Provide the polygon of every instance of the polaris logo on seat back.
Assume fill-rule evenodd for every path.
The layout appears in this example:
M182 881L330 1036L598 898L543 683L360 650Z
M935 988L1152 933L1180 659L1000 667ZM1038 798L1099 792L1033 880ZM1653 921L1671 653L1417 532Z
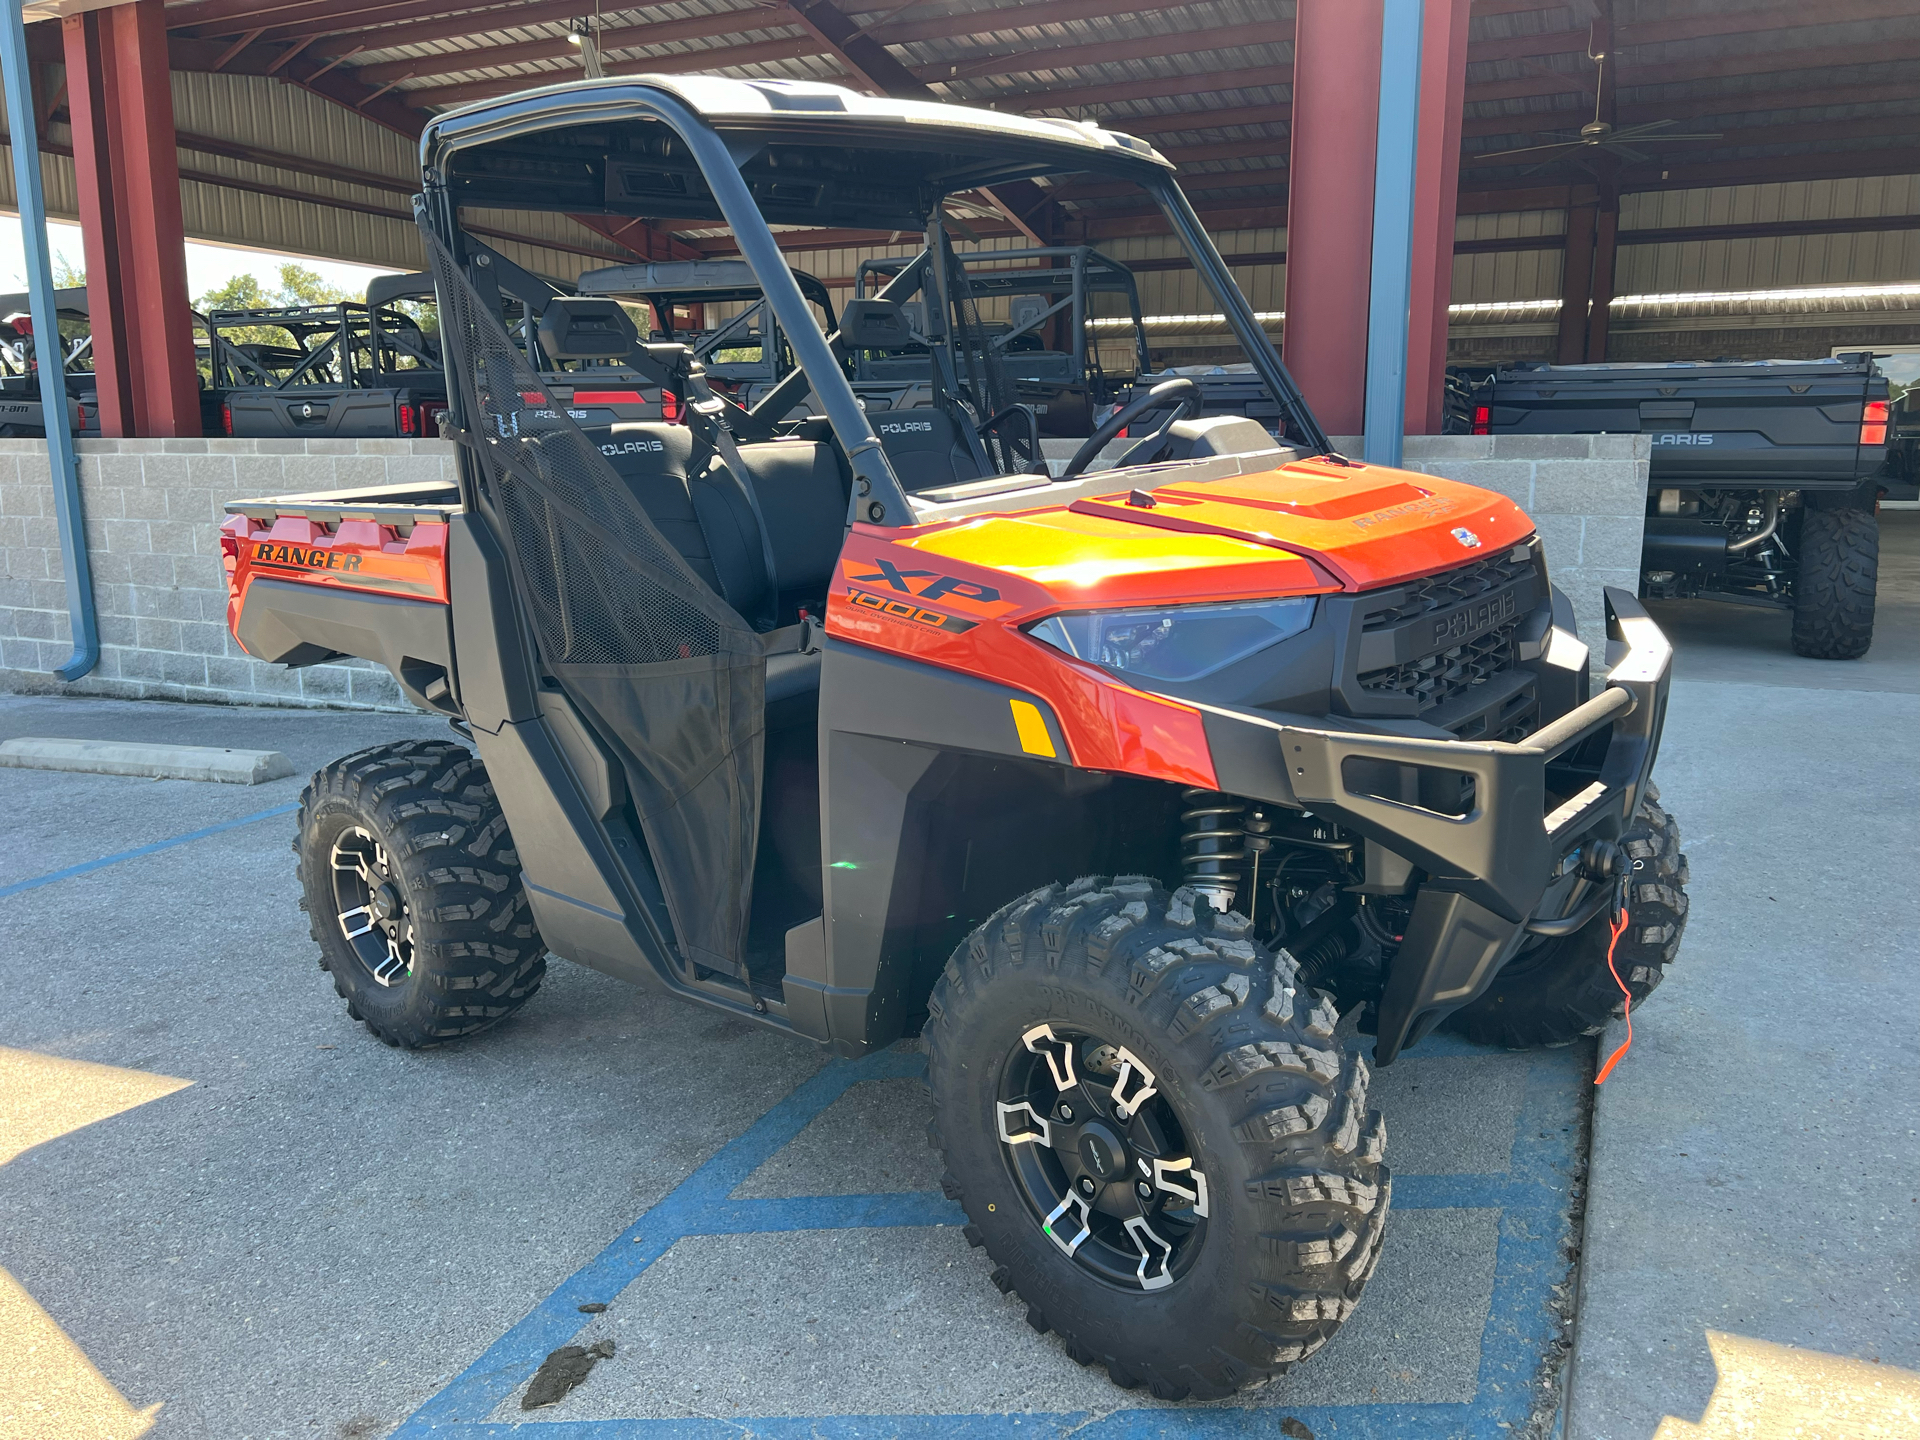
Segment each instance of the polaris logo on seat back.
M1715 436L1711 433L1697 433L1678 432L1656 434L1651 438L1654 446L1665 445L1710 446L1714 444Z
M603 455L612 457L624 454L643 453L664 453L665 445L661 440L648 438L613 443L601 444L598 448Z
M882 434L902 435L913 433L932 433L934 427L930 420L922 421L893 421L881 422L878 427Z

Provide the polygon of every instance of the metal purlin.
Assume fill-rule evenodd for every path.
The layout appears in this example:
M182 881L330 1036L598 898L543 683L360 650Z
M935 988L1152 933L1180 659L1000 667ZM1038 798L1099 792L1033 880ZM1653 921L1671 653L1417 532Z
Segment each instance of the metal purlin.
M5 0L6 17L0 28L0 70L4 76L18 211L20 216L27 285L62 564L74 650L68 659L51 672L63 681L73 682L87 675L98 663L100 646L73 437L67 422L68 398L46 232L45 206L22 0Z

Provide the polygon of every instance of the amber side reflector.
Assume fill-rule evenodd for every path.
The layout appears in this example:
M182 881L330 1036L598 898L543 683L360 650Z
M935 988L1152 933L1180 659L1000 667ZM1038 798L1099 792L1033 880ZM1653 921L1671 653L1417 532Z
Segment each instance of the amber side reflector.
M1009 701L1021 748L1027 753L1050 758L1059 758L1043 716L1037 706L1027 701L1015 699Z

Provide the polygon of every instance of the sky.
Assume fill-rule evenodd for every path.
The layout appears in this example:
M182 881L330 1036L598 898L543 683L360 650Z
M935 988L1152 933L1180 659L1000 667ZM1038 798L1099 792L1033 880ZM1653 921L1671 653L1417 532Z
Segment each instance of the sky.
M371 276L397 271L301 256L190 241L186 245L189 296L200 297L239 273L252 271L268 289L278 288L280 264L293 260L319 273L328 282L351 293L361 293ZM0 290L11 294L25 289L25 267L19 221L16 215L0 215ZM76 269L83 268L84 258L79 226L53 221L48 224L49 251L57 274L61 255Z

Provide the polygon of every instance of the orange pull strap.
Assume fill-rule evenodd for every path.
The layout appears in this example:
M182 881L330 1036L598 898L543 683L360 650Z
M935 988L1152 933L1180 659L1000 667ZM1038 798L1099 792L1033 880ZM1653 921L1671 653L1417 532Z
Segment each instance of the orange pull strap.
M1594 1082L1595 1086L1604 1083L1616 1064L1632 1045L1632 1023L1631 1019L1632 995L1620 978L1615 963L1615 952L1618 941L1627 927L1629 918L1627 908L1623 902L1617 919L1611 927L1607 961L1609 969L1616 984L1627 998L1625 1017L1627 1029L1624 1041L1608 1058L1600 1069Z

